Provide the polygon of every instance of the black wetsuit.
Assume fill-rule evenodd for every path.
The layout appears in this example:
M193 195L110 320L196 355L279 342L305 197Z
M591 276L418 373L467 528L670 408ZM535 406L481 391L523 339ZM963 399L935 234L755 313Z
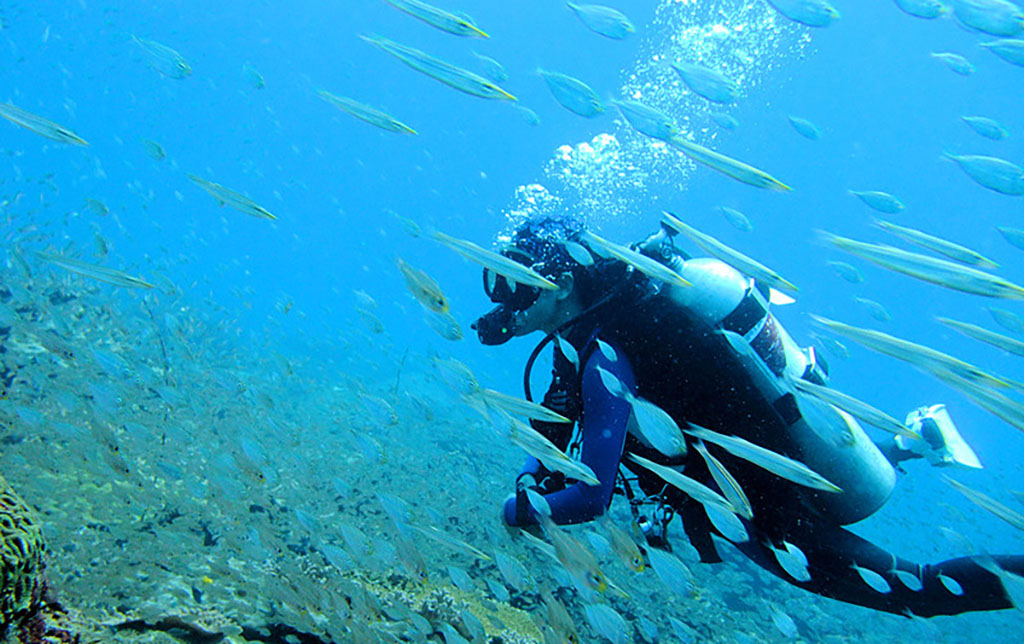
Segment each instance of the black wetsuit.
M590 520L605 510L610 502L617 466L624 452L637 453L657 461L660 457L626 433L629 405L607 392L596 373L598 365L614 374L637 395L660 406L674 418L729 434L731 428L743 428L747 439L800 460L786 436L794 415L800 413L795 400L766 401L736 362L720 351L721 342L710 327L679 313L678 307L666 304L663 298L638 296L613 310L620 312L574 328L568 336L579 351L583 365L579 376L563 357L556 358L555 380L544 400L581 424L581 460L593 468L602 485L590 487L577 482L566 486L531 458L525 470L543 482L542 490L551 501L555 522L572 523ZM820 595L883 611L927 617L1012 607L997 576L965 557L925 567L901 559L859 537L814 509L815 495L828 494L796 485L718 449L715 453L742 486L754 508L754 521L744 521L750 540L735 545L754 562L788 582ZM702 506L649 472L640 471L638 483L647 495L662 497L681 517L684 529L705 563L720 561L710 534L717 534ZM809 581L799 582L780 567L772 548L782 548L787 541L806 555ZM691 448L685 462L685 474L711 487L715 485L702 458ZM508 524L532 523L529 510L511 498L504 511ZM995 556L993 561L1006 570L1024 576L1024 556ZM570 425L542 425L558 446L566 448L570 438ZM593 338L599 334L621 357L614 363L594 350ZM884 592L872 587L853 565L880 574L891 590ZM921 590L911 590L892 571L894 567L913 574L921 581Z

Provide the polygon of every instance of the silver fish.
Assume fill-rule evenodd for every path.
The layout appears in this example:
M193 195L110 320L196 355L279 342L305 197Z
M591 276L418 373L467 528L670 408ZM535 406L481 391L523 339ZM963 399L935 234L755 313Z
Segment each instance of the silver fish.
M578 353L573 345L556 333L554 337L554 341L559 352L578 370L580 367L580 362Z
M572 459L545 437L525 423L509 417L509 435L511 440L532 456L538 459L549 470L558 471L589 485L599 485L600 481L589 466Z
M708 253L739 271L771 287L792 292L798 291L797 287L773 270L751 258L727 246L716 239L697 230L683 222L670 212L664 211L662 221L671 228L686 235Z
M799 636L799 632L795 622L789 615L780 609L777 605L770 604L770 615L773 623L780 632L788 639L795 639Z
M892 589L890 585L882 575L870 569L862 567L853 562L850 567L856 572L867 585L877 592L884 594L890 593Z
M686 443L682 433L674 419L657 405L634 395L612 374L601 367L597 367L600 379L607 390L613 395L622 398L631 405L632 413L629 429L644 444L667 456L674 457L686 455Z
M417 0L384 0L389 4L400 10L421 20L439 29L458 36L488 38L488 34L478 28L473 19L464 14L449 12Z
M192 71L191 67L181 55L176 50L155 41L139 38L133 35L131 39L145 52L149 64L153 69L170 78L183 79L190 75Z
M487 405L518 415L533 419L556 423L571 423L571 420L544 406L530 401L512 396L491 389L483 388L477 393L483 399Z
M613 644L626 644L631 641L632 628L622 616L607 604L598 603L584 605L583 610L585 618L596 633Z
M885 268L951 289L995 298L1024 299L1024 288L994 275L953 262L911 252L886 245L861 242L822 231L823 239L840 249L863 258Z
M462 329L455 317L449 312L436 312L424 307L423 313L428 326L444 339L450 341L459 341L464 337Z
M85 146L89 144L70 130L58 124L48 120L8 103L0 103L0 116L18 125L50 139L63 143Z
M981 136L991 140L1002 140L1008 137L1009 133L1003 125L993 119L979 116L962 116L961 119L974 131Z
M573 260L583 266L590 266L594 264L594 260L591 254L585 247L578 243L570 240L565 240L562 243Z
M963 25L971 29L998 36L1013 36L1024 30L1024 13L1018 5L1007 0L952 0L952 4L957 20Z
M1019 249L1024 250L1024 230L1011 227L997 226L996 229L1008 243Z
M346 97L337 96L325 90L318 90L317 95L338 108L362 120L375 126L392 132L414 134L418 134L414 129L384 112Z
M613 523L607 511L599 517L598 521L608 536L611 548L622 561L634 572L641 572L645 569L645 565L642 553L629 533Z
M931 57L939 60L945 64L951 71L963 76L967 76L974 73L975 67L964 57L958 54L947 52L932 52Z
M413 528L425 536L484 561L491 561L491 557L479 549L465 541L456 537L451 536L446 532L434 526L423 527L416 525L412 525Z
M940 573L936 576L946 589L952 594L957 596L961 596L965 593L959 582L945 574Z
M768 546L781 568L795 580L802 583L810 581L811 577L808 567L808 561L806 555L796 546L783 540L783 547L779 548L769 543Z
M705 462L715 482L726 498L736 510L738 515L749 520L753 518L753 510L750 502L739 484L720 461L709 452L701 439L695 442L696 449Z
M740 125L737 119L728 114L715 112L710 115L715 124L727 130L734 130Z
M670 144L679 149L694 161L705 165L737 180L755 187L776 191L791 191L792 188L761 170L740 161L731 158L705 147L687 140L681 136L675 136L667 140Z
M895 418L876 408L846 394L831 388L815 384L800 378L794 378L791 383L798 390L845 411L853 416L878 428L896 435L901 435L916 439L921 437Z
M667 140L679 134L678 126L673 118L661 111L633 100L612 100L611 104L618 108L628 123L635 129L643 134L659 140Z
M988 389L1005 389L1011 386L1009 382L986 372L974 365L937 350L877 331L856 327L812 314L812 319L817 323L837 333L855 341L873 350L907 362L937 377L949 376L961 379L968 383Z
M1018 39L1003 39L979 44L1007 62L1017 66L1024 67L1024 40Z
M91 264L56 254L42 251L35 251L36 256L45 261L80 275L126 288L154 288L155 286L141 279L120 271L97 265Z
M755 444L736 436L728 436L691 424L685 432L709 442L714 443L733 454L785 479L801 485L834 493L843 492L840 488L804 464Z
M753 226L749 219L741 212L733 208L725 206L719 206L718 209L726 220L735 228L744 232L752 232Z
M558 285L538 273L533 269L497 253L485 249L469 241L452 237L438 231L432 231L431 237L468 259L477 263L515 282L548 290L559 290Z
M204 179L195 175L188 175L188 178L216 199L220 206L227 205L253 217L272 220L276 221L277 217L255 202L247 197L216 183Z
M897 578L905 587L914 592L920 592L923 588L923 583L919 576L912 572L900 569L894 567L889 573Z
M508 74L505 68L501 63L494 59L476 52L472 52L474 56L478 61L483 75L496 83L505 82L508 78Z
M704 506L705 513L713 527L726 539L733 543L743 543L749 541L749 534L744 523L736 513L725 509L716 505Z
M897 6L903 11L909 15L920 18L927 19L933 19L945 14L950 9L940 0L895 0Z
M979 326L942 317L936 317L938 321L968 336L982 341L1019 356L1024 356L1024 342L1004 335L993 332Z
M540 515L539 520L554 550L554 555L566 569L589 589L604 592L608 587L610 583L601 570L594 555L578 541L560 528L550 518Z
M864 282L864 277L856 267L848 263L839 261L828 261L827 263L832 266L840 277L849 282L855 284Z
M484 98L516 101L516 98L489 80L472 72L461 68L414 48L403 45L380 36L360 36L366 41L397 58L408 66L453 88L468 94Z
M821 134L819 128L812 122L806 119L789 115L788 120L795 130L802 136L810 140L815 141L819 139Z
M166 153L161 145L154 141L146 139L140 139L148 156L155 160L160 161L166 157Z
M575 4L567 1L567 6L573 10L579 20L589 29L608 38L620 40L637 31L629 18L619 11L610 7L593 4Z
M599 338L595 338L595 342L597 345L599 350L605 358L610 362L617 362L618 357L614 349L610 345Z
M949 371L944 372L938 371L934 375L947 384L953 387L962 393L976 404L1019 430L1024 431L1024 405L1017 401L1009 398L991 387L979 382L977 378L967 378ZM1018 384L1014 383L1015 388L1020 388ZM997 380L1004 383L1009 386L1004 380Z
M880 322L888 322L892 320L891 315L883 305L871 299L859 297L853 297L853 300L865 308L871 317Z
M723 104L731 103L737 99L739 94L739 88L737 83L720 72L698 64L684 63L672 63L672 66L690 89L699 95L713 102Z
M545 81L551 93L558 103L570 111L587 118L594 118L604 113L604 107L594 90L582 81L562 73L538 69L539 73Z
M684 600L692 598L697 590L693 574L690 570L677 556L658 548L648 548L647 552L651 567L668 590L676 594Z
M1014 196L1024 195L1024 168L1002 159L990 156L974 155L957 155L946 152L945 157L957 163L964 172L978 184L991 190L1004 194Z
M922 247L932 250L958 262L990 269L998 269L999 265L975 251L964 246L918 230L905 227L881 220L877 220L873 223L878 227L890 232Z
M581 241L585 242L593 248L601 249L607 254L629 265L648 276L676 286L690 286L691 284L675 271L663 264L625 246L613 243L587 230L581 237Z
M839 13L827 0L767 0L780 13L792 20L811 27L826 27L841 17Z
M849 190L849 193L859 199L865 204L877 211L889 214L895 214L904 210L905 206L901 200L888 193L880 191L861 191Z
M1007 310L996 307L987 307L994 320L1001 326L1007 330L1017 334L1024 334L1024 318L1017 314Z
M261 73L249 62L244 62L242 69L242 75L245 81L254 89L263 89L265 86L265 81Z
M1008 507L992 498L965 485L947 476L944 476L945 480L973 503L984 509L1018 529L1024 531L1024 515Z
M680 490L706 507L717 506L722 509L733 513L738 512L727 499L710 488L674 469L654 462L632 453L628 453L627 459L659 476L664 481Z

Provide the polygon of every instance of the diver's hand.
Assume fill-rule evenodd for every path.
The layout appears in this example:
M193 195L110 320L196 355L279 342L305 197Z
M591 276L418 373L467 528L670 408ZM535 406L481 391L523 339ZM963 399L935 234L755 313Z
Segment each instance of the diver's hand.
M516 481L516 492L512 501L514 504L513 513L515 525L522 526L531 522L531 504L527 495L527 490L531 489L538 490L537 482L533 475L524 472ZM509 515L506 510L506 517Z
M507 528L515 527L515 516L516 494L512 492L512 494L507 495L501 506L500 513L500 517L502 524Z

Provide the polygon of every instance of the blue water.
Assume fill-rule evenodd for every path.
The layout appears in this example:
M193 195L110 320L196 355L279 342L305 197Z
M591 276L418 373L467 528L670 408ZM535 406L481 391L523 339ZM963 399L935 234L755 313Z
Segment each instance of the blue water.
M958 335L932 319L943 315L1001 331L983 308L991 303L1024 314L1024 307L943 289L854 260L818 241L817 228L863 240L892 243L892 237L870 225L873 215L957 241L997 261L1003 278L1024 282L1022 252L1006 244L994 226L1024 227L1024 201L983 189L941 154L991 154L1024 165L1024 73L977 45L992 38L960 28L950 16L930 21L909 17L890 2L836 1L843 17L827 28L813 30L780 17L764 2L614 2L637 25L637 34L617 42L588 31L562 4L539 0L457 2L491 38L467 40L439 31L379 1L114 2L40 0L0 5L0 99L57 122L89 141L88 148L55 143L4 121L0 125L0 198L13 201L2 212L6 246L91 255L96 231L112 246L104 265L145 276L162 275L183 292L173 305L222 323L211 325L245 352L253 370L276 353L308 366L326 380L337 365L376 365L373 375L343 374L387 387L405 354L423 372L434 353L466 362L484 385L518 394L528 339L495 348L479 346L468 324L490 306L482 292L479 268L426 238L409 236L394 214L487 246L523 204L516 190L537 183L615 241L633 241L654 231L663 208L768 265L801 287L796 301L777 314L800 344L810 343L812 313L918 341L1017 380L1024 379L1019 358ZM910 366L849 343L851 359L831 358L833 385L898 417L916 406L943 401L986 467L983 472L956 472L957 478L1019 509L1009 491L1024 489L1024 435L948 387ZM962 499L923 463L911 463L891 502L857 531L910 558L930 561L962 553L936 531L945 524L992 552L1021 552L1020 533ZM604 98L631 95L671 113L698 142L763 169L794 188L791 193L761 191L699 166L630 129L613 110L586 120L558 106L536 71L540 67L578 76ZM533 127L509 103L465 95L428 78L359 38L360 33L381 35L475 70L474 51L503 62L510 76L502 86L540 117ZM439 281L467 338L447 343L428 327L395 266L398 255ZM741 99L728 108L712 107L681 85L667 63L696 55L740 80ZM950 641L1007 638L1023 624L1017 612L938 620ZM418 130L416 137L385 132L345 114L316 96L320 88L383 109ZM193 173L248 195L279 217L272 223L223 207L186 178ZM187 79L170 79L152 69L131 35L173 46L193 68ZM849 189L891 191L908 206L902 214L883 217L847 193ZM613 156L569 165L557 151L592 143L601 135L611 135ZM959 120L964 114L994 117L1011 132L1004 142L982 139ZM385 334L370 334L357 311L356 289L373 296ZM957 76L929 53L960 52L977 67L970 77ZM850 261L863 272L866 282L852 286L833 273L828 260ZM753 233L736 231L714 208L734 206L752 219ZM876 299L893 314L891 323L875 322L851 297ZM793 591L789 609L804 601L861 619L866 614ZM797 135L786 115L809 118L823 133L816 142ZM513 469L483 468L496 490L512 489ZM476 453L500 452L507 463L519 457L491 434ZM726 111L741 123L734 132L713 125L710 111ZM158 141L168 154L162 162L147 157L141 138ZM879 642L900 620L870 616ZM700 31L718 23L746 28L720 39ZM15 229L32 222L46 234L23 243ZM260 72L267 85L258 90L242 75L245 62ZM101 199L111 210L105 217L84 209L85 199ZM102 297L131 302L126 293L101 284ZM35 270L68 279L29 256ZM485 500L496 512L503 495Z

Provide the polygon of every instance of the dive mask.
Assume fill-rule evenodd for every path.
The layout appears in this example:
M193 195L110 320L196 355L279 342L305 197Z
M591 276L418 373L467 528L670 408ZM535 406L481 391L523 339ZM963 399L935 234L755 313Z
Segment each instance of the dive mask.
M537 300L540 294L539 288L518 283L492 271L485 268L483 274L484 290L491 301L497 304L501 304L515 311L524 311L530 308Z
M499 305L470 325L475 329L482 344L489 345L497 345L505 343L514 337L517 323L517 314L527 310L536 302L540 294L539 288L521 284L507 278L485 267L483 274L483 282L484 290L490 300ZM508 248L502 254L526 266L533 264L534 257L516 248Z
M488 345L496 345L505 343L515 335L518 314L530 308L537 301L541 289L518 283L488 269L483 270L484 290L490 300L499 305L472 324L472 328L476 330L481 343Z

